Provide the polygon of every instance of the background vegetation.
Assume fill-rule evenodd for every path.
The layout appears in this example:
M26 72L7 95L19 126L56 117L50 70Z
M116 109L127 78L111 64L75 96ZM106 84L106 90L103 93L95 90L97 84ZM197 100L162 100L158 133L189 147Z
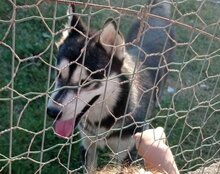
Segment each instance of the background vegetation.
M72 141L56 138L52 125L54 121L46 117L45 108L50 85L53 80L53 69L48 64L54 64L57 49L55 43L60 36L60 30L64 29L67 17L66 12L67 5L58 3L46 2L36 5L38 0L16 0L17 9L7 0L1 0L0 11L0 131L0 173L14 173L18 174L29 173L65 173L68 169L73 171L80 167L78 141L77 132ZM220 68L220 41L214 38L220 36L219 18L220 14L220 5L215 1L197 1L193 0L174 2L173 18L178 23L186 24L193 27L189 28L176 24L176 31L177 43L176 58L172 64L167 86L171 87L176 91L170 94L165 90L161 104L155 111L156 118L151 122L152 127L161 126L165 128L168 137L168 141L176 158L179 167L184 173L189 170L193 170L202 165L211 163L220 159L220 102L220 89L219 84ZM120 15L109 10L103 10L87 9L84 13L92 13L91 28L100 29L106 18L110 16L118 17ZM118 1L114 0L108 1L93 0L94 3L109 5L108 2L115 6L122 6L138 9L138 4L145 4L143 0L134 0ZM122 32L126 34L132 17L122 16L121 25ZM204 32L197 32L191 28L199 27ZM104 154L99 162L108 162ZM77 7L77 11L81 12L82 7ZM211 36L204 33L208 32Z

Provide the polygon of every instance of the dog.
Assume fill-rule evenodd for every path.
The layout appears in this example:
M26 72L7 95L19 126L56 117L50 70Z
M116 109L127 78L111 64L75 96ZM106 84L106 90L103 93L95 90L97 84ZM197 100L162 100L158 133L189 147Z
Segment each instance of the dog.
M175 55L175 35L174 30L169 21L155 17L157 15L169 19L171 14L171 1L154 0L151 5L150 13L154 16L149 15L143 21L137 20L131 25L127 39L125 40L123 34L119 31L119 27L114 19L108 19L101 30L96 32L91 32L85 26L81 18L74 13L74 5L68 9L68 31L66 31L65 36L61 39L57 55L57 76L55 82L55 89L52 93L48 102L47 110L47 114L51 117L55 119L55 132L62 137L70 137L73 133L76 127L79 129L82 140L82 155L84 158L85 169L90 173L97 167L97 156L96 149L108 147L111 150L118 162L130 162L135 160L136 153L134 140L131 136L147 128L147 120L152 117L151 113L156 103L158 102L165 84L169 64ZM143 30L139 37L139 31Z

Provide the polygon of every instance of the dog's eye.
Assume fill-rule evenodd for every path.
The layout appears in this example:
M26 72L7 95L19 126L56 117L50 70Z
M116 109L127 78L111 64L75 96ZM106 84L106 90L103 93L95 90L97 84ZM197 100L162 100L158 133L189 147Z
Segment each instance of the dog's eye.
M80 84L80 86L84 86L85 85L89 82L91 82L89 80L85 79L81 79Z
M61 78L61 74L60 71L56 70L55 75L57 79L60 79Z
M80 84L81 85L83 85L85 83L86 79L81 79Z
M62 75L60 71L57 71L57 79L60 80L62 79Z
M57 73L57 81L61 84L65 84L65 80L66 81L62 76L61 72L59 70Z
M86 79L82 79L80 82L80 86L83 88L87 88L91 86L92 84L90 80Z

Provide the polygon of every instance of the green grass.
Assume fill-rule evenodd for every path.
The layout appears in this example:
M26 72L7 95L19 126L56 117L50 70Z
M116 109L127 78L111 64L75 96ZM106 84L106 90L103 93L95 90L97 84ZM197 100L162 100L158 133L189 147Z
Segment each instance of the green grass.
M13 160L11 163L12 169L12 173L20 174L27 173L35 173L42 167L41 173L65 173L67 168L74 170L80 167L79 156L78 142L60 139L55 136L53 131L51 119L46 118L46 124L44 124L46 100L50 68L47 63L55 62L56 47L53 43L48 47L53 38L50 30L57 32L65 27L66 20L65 16L66 10L66 6L61 4L57 6L53 3L43 3L37 7L17 9L16 17L15 40L15 48L13 48L13 27L9 28L12 15L12 5L6 0L1 0L0 11L0 127L0 169L1 173L9 173L9 169L10 131L6 131L12 126L12 148L11 146ZM220 56L219 42L200 33L194 32L188 28L178 25L176 28L177 44L176 58L172 66L172 70L169 77L168 84L177 89L174 95L170 94L165 91L161 103L161 111L158 107L154 112L157 117L151 123L152 127L161 126L165 128L168 138L168 142L176 156L176 160L179 167L183 172L194 169L205 163L209 163L219 158L220 125L219 114L220 109L219 84L218 79L220 75ZM181 1L174 10L174 18L179 22L192 26L201 28L202 30L220 37L219 25L212 25L218 22L220 14L219 6L211 3L206 3L202 6L193 0ZM107 17L117 17L120 15L107 10L103 10L97 11L93 8L92 13L91 28L95 28L100 29ZM12 79L12 53L11 48L14 49L20 60L14 58L14 64L16 72L14 79L14 88L13 110L11 107L11 89L5 87ZM128 24L133 18L131 17L123 16L120 27L123 33L127 34ZM145 1L138 1L126 0L124 6L131 6L137 4L143 4ZM34 4L38 1L33 0L27 1L17 0L17 5ZM105 154L98 160L101 165L108 161ZM110 1L114 5L120 6L122 1ZM106 5L108 1L97 1L93 2ZM57 19L53 25L53 18L55 9ZM71 154L70 159L70 164L68 167L68 155ZM59 34L54 37L56 42L60 36ZM78 135L72 140L79 140ZM43 15L44 19L39 18L39 15ZM44 165L40 166L41 158ZM89 13L88 8L84 13ZM197 12L199 16L192 12ZM42 144L44 145L42 154ZM11 121L10 113L13 119Z

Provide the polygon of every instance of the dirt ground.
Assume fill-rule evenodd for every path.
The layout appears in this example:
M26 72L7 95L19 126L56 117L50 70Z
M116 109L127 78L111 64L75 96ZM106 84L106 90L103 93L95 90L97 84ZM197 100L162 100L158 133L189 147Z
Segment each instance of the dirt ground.
M218 163L215 163L207 167L202 167L196 170L197 171L190 172L187 174L220 174L220 162L216 162Z

